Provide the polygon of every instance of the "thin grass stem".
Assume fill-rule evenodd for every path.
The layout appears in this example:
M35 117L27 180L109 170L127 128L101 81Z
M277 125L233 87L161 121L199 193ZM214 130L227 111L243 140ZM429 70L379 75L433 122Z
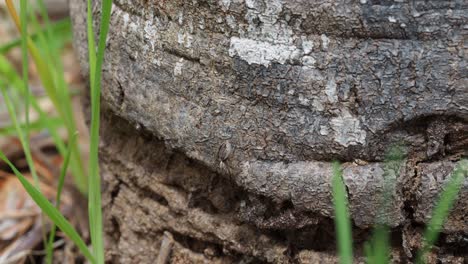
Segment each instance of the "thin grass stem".
M348 208L348 204L346 194L346 189L343 181L341 165L337 162L334 162L333 165L332 188L334 205L335 211L335 227L337 238L338 250L341 264L352 264L353 262L352 244L351 223L349 216Z

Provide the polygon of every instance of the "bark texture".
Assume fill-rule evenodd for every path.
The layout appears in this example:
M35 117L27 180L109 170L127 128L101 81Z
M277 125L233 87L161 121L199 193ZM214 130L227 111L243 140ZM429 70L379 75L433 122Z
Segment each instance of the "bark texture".
M251 262L334 262L331 183L332 159L344 162L343 171L357 242L366 240L367 231L378 217L384 217L395 230L395 260L409 261L420 242L417 237L421 224L427 221L438 194L461 158L468 153L468 73L467 69L468 5L466 1L417 0L399 1L384 0L336 1L277 0L161 1L115 0L104 67L102 153L106 185L109 259L126 263L133 261L150 262L156 258L164 231L169 231L174 237L172 261ZM440 254L433 258L448 262L463 258L468 232L468 180L465 180L459 198L445 227ZM71 2L76 48L86 71L86 2L82 0ZM395 143L404 145L406 159L401 167L389 165L384 156ZM381 210L386 178L393 181L387 210ZM99 4L94 4L94 14L99 15ZM451 243L459 248L449 250Z

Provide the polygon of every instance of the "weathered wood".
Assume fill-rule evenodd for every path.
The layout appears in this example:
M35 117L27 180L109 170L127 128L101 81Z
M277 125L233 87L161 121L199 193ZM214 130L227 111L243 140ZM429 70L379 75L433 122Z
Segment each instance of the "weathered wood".
M377 217L384 216L394 228L426 222L439 190L462 156L467 154L468 107L467 37L468 5L466 1L415 0L407 1L374 0L346 1L322 0L318 1L292 0L155 1L115 0L104 68L103 98L109 120L115 115L130 123L128 134L145 131L164 143L164 149L174 151L202 167L211 174L227 179L250 198L226 200L220 203L208 189L204 197L216 209L215 218L227 207L237 213L239 220L261 228L287 230L311 226L333 215L331 191L331 160L344 161L344 174L353 220L358 229L370 228ZM385 155L394 144L405 144L407 158L400 170L394 172L395 179L388 211L381 211L384 180ZM445 229L445 233L468 234L468 184L466 179L460 198ZM75 31L75 46L86 70L85 1L71 1L71 8ZM122 158L123 165L168 173L162 166L140 161L133 163ZM113 181L123 181L116 164L104 161ZM213 241L241 254L254 255L253 251L243 251L228 243L226 238ZM189 196L211 184L206 182L204 187L186 185L181 188ZM271 217L263 199L277 205L278 213ZM185 168L177 175L190 181L190 169ZM168 230L192 236L190 232L166 225ZM151 177L158 186L158 176L153 175L142 185L151 188ZM137 194L147 192L140 184L130 189ZM165 197L170 208L173 195L163 195L161 189L155 192ZM117 153L106 143L103 151L113 156ZM103 141L112 136L112 131L106 130ZM112 217L124 217L121 211ZM265 259L265 251L257 256ZM168 155L164 150L158 157Z

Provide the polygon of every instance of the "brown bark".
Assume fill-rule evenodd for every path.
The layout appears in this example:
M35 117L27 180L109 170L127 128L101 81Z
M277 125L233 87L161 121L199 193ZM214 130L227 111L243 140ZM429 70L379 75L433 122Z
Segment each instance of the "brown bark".
M316 1L295 0L159 1L115 0L104 68L102 153L108 202L106 206L109 240L110 255L122 262L136 258L139 247L153 253L143 254L141 261L150 262L160 246L155 244L166 230L175 236L175 257L226 262L252 259L270 262L308 262L315 258L333 259L331 176L331 161L337 159L343 162L343 171L357 241L363 240L377 217L385 217L400 238L395 244L405 248L405 253L396 247L396 254L408 258L417 245L405 236L427 221L438 193L462 156L467 154L468 102L466 43L467 5L465 1L390 1L364 0L351 2L326 0ZM468 234L468 179L444 229L443 244L462 243ZM384 157L391 146L398 143L406 146L406 158L402 167L393 173L395 180L388 211L381 211L384 180ZM85 1L72 1L71 6L77 51L86 70ZM461 253L448 251L442 247L441 252L456 257Z

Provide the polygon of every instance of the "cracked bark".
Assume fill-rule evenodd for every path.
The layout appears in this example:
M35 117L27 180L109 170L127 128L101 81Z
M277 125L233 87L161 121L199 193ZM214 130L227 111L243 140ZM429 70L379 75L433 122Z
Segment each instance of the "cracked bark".
M270 1L157 1L115 0L103 75L103 125L101 154L108 201L105 211L109 225L108 235L109 257L122 262L133 260L139 255L137 248L150 249L139 261L150 262L157 251L164 230L180 236L173 250L174 257L185 249L182 258L216 262L256 261L305 263L322 258L333 263L333 231L331 227L333 212L330 185L331 161L337 159L343 162L344 174L357 241L362 241L377 217L386 217L396 234L394 258L406 262L419 243L408 236L427 220L438 193L460 159L467 154L468 102L466 45L467 3L463 1L356 1L350 4L340 1L274 0ZM461 258L463 253L447 248L458 240L462 247L468 233L468 180L466 180L458 200L446 225L437 258ZM395 173L396 179L388 212L380 210L384 179L384 157L389 147L402 142L406 147L406 159L401 169ZM86 44L85 1L71 1L76 48L86 73ZM100 13L95 2L94 14Z

